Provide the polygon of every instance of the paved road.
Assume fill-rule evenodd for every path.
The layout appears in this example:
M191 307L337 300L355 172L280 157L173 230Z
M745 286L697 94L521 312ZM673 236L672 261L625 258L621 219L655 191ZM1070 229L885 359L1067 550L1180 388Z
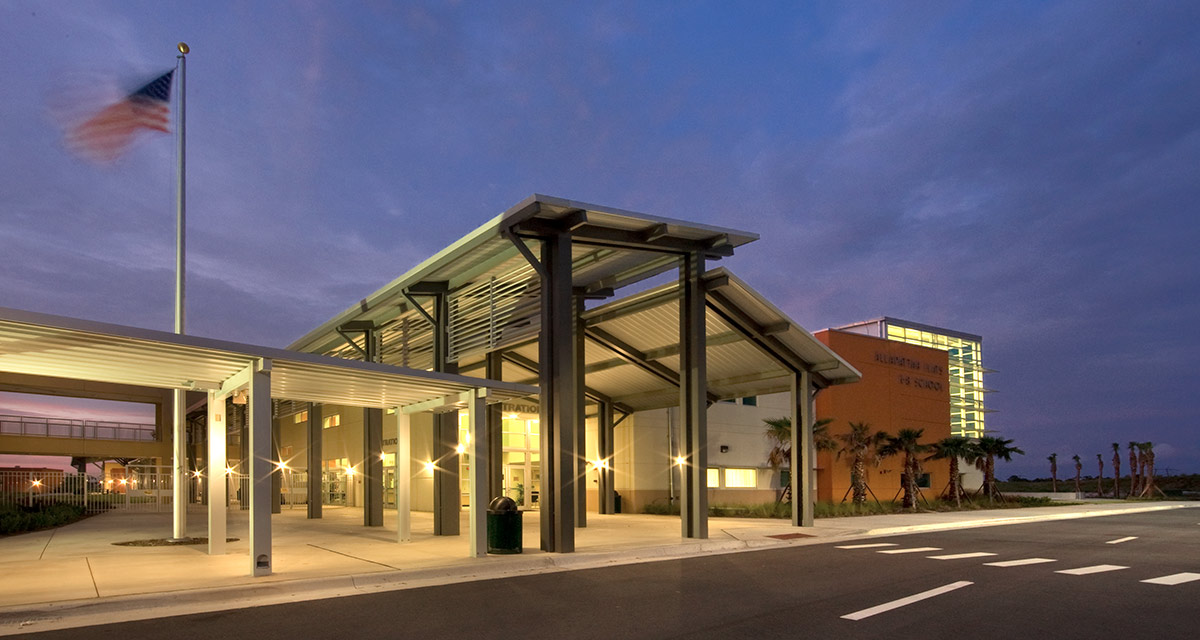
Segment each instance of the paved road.
M1200 511L1184 510L930 533L515 578L40 633L37 639L226 638L439 638L462 637L555 638L667 638L671 637L836 638L1185 638L1200 635Z

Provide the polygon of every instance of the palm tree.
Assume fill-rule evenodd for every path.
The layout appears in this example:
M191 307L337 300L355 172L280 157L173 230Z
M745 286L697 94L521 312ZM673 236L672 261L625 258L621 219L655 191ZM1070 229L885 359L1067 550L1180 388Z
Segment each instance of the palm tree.
M901 483L903 491L902 508L916 509L919 492L917 485L917 478L921 472L920 461L920 455L929 451L931 447L929 444L921 444L919 441L923 434L923 429L900 429L896 436L888 437L880 452L882 456L903 455L903 470L901 476Z
M984 472L983 494L993 501L1000 495L996 486L994 465L996 457L1009 462L1013 454L1024 455L1024 450L1011 446L1014 440L1001 438L996 436L982 436L976 442L982 456L976 462L976 467Z
M1114 469L1114 498L1120 499L1121 456L1119 443L1115 442L1111 444L1113 451L1113 456L1112 461Z
M866 474L866 463L869 457L877 464L881 458L880 449L888 437L886 433L881 431L871 432L870 427L867 423L860 423L850 422L850 432L840 434L836 434L835 438L840 441L842 445L837 454L839 458L845 453L850 459L851 469L851 480L853 496L852 502L856 505L865 505L867 491Z
M1084 463L1080 462L1078 455L1074 455L1069 458L1075 461L1075 495L1078 496L1082 495L1079 488L1079 472L1084 471Z
M784 417L765 419L766 429L764 435L771 445L767 458L767 462L772 470L777 470L782 467L786 466L790 467L792 444L792 430L790 417ZM824 450L833 450L837 448L837 444L828 433L828 425L833 422L833 418L824 418L815 421L812 429L814 448L819 451ZM777 496L777 502L783 501L790 494L790 485L781 488Z
M1129 496L1136 496L1139 489L1138 464L1138 458L1136 452L1138 443L1131 441L1128 444L1128 456L1130 468L1130 474L1131 475Z
M1154 482L1154 461L1153 442L1138 443L1142 454L1138 457L1143 457L1145 461L1144 471L1142 472L1143 484L1141 495L1148 497L1152 497L1153 493L1156 489Z
M781 467L790 465L792 442L792 427L790 417L784 417L764 419L766 426L764 435L772 446L768 454L767 461L772 470L777 470ZM815 421L813 427L813 436L814 448L819 451L824 450L830 451L837 449L837 443L828 433L828 425L833 422L833 418L824 418Z
M950 436L932 445L933 452L927 459L949 459L950 474L949 483L947 491L953 495L957 506L961 508L961 498L964 493L961 483L961 475L959 467L959 460L963 459L969 464L974 464L981 454L975 442L970 439L959 436Z
M1053 453L1047 458L1050 463L1052 483L1052 492L1057 492L1057 453Z
M1103 474L1104 466L1102 454L1096 454L1099 468L1099 473L1097 479L1098 493L1098 497L1104 497L1103 484L1104 475Z

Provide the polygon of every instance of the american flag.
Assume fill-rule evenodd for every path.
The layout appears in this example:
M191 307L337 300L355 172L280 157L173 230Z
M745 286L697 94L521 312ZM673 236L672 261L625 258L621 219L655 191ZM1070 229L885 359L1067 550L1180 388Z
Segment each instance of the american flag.
M125 151L139 131L145 129L169 133L169 103L171 86L174 70L165 73L71 129L67 134L66 144L76 152L91 160L102 163L112 162Z

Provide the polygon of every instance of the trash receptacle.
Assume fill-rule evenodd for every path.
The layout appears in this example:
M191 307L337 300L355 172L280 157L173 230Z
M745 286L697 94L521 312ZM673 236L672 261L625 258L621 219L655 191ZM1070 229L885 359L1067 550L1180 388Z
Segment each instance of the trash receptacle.
M523 539L522 526L522 514L518 509L515 501L508 497L502 496L494 499L490 502L487 514L487 552L491 554L522 554Z

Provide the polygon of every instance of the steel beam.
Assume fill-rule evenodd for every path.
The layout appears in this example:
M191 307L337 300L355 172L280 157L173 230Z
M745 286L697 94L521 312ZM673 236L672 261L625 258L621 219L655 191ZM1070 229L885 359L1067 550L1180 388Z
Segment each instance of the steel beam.
M485 431L488 441L489 463L488 486L488 498L500 497L503 493L503 434L502 430L503 412L501 403L495 403L487 406L486 411L486 426ZM485 354L485 378L502 382L502 365L503 359L499 350Z
M395 411L397 444L395 474L398 542L411 542L411 416L401 411Z
M621 358L639 368L677 387L681 387L684 373L682 364L683 358L681 350L681 371L677 373L664 365L647 357L645 353L603 330L596 327L589 327L584 330L587 337L616 354ZM705 316L703 307L700 311L700 320L702 331L699 338L700 351L704 351L706 342L703 330ZM709 393L705 389L705 398L708 403L718 402L719 398L714 394ZM684 302L681 296L681 304Z
M469 531L469 552L471 557L484 557L487 553L487 539L486 514L488 502L489 444L486 432L487 389L474 389L462 395L467 404L469 443L468 453L470 462L469 477L469 484L470 503L468 519Z
M682 464L680 469L681 481L681 517L683 538L708 539L706 470L707 466L707 417L708 395L706 386L705 309L705 293L702 278L705 266L703 253L686 254L680 261L680 382L680 437Z
M575 526L579 528L587 528L587 496L586 423L585 374L585 341L583 316L585 300L584 296L574 292L574 304L572 344L573 348L572 369L575 417L574 422L574 449L576 453L574 457L575 506Z
M274 416L271 421L271 459L273 468L271 474L271 514L281 514L282 500L283 470L281 463L283 463L280 447L280 420Z
M611 402L602 402L598 404L597 427L597 443L599 467L597 471L598 475L598 500L599 514L615 514L614 459L614 435L613 406Z
M383 526L383 433L381 408L363 408L363 448L364 526Z

